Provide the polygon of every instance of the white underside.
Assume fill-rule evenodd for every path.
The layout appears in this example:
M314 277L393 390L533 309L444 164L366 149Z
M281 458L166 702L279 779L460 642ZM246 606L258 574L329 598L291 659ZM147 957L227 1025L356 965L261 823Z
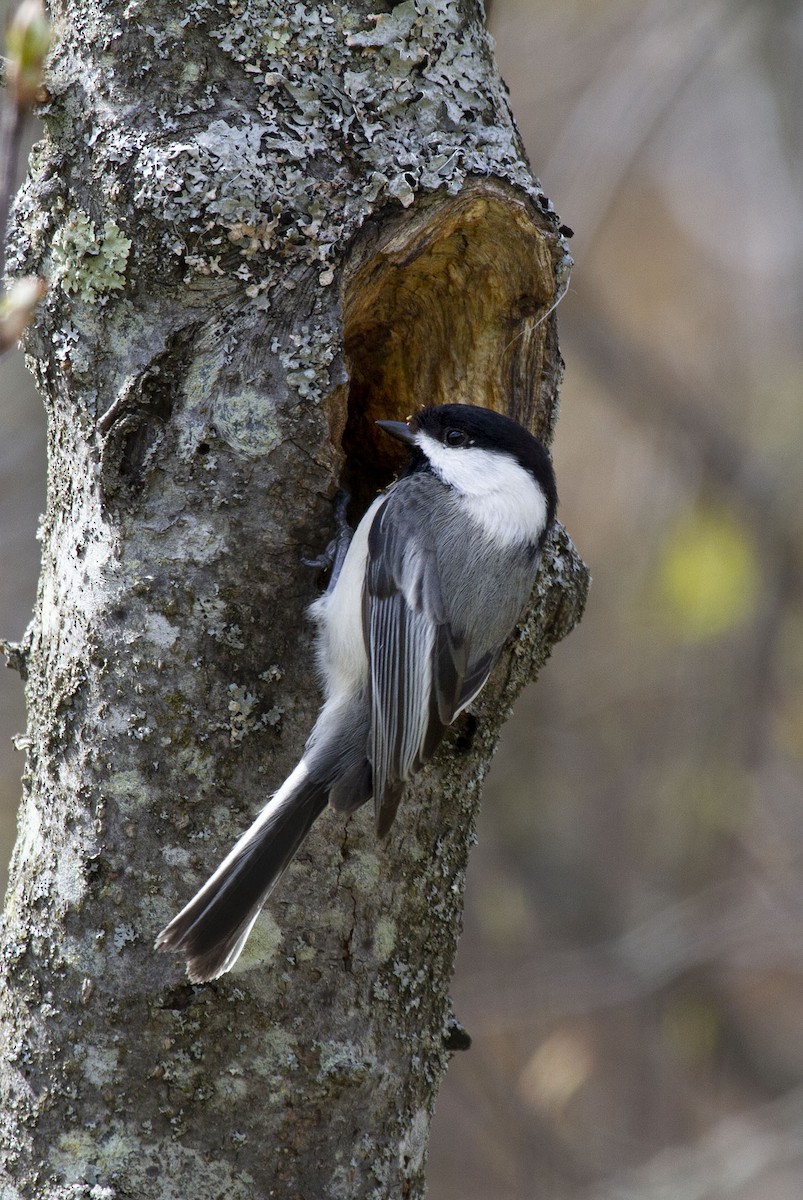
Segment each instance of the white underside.
M334 589L322 596L310 606L309 612L319 627L317 650L319 671L326 690L326 700L335 702L356 695L366 683L368 672L368 660L365 647L362 619L362 597L368 550L368 538L373 521L386 496L382 494L376 498L361 520L353 536Z

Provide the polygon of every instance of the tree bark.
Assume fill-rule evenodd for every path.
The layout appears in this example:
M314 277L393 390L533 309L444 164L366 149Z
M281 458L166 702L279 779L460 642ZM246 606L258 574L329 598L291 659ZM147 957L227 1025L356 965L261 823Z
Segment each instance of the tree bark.
M42 530L42 572L34 623L12 658L28 677L28 768L3 930L0 1070L3 1198L262 1198L421 1197L429 1117L454 1038L448 996L479 790L510 702L581 613L588 576L562 529L550 541L529 612L488 687L408 793L387 844L376 844L370 814L324 815L259 922L235 972L208 986L189 986L179 964L152 951L154 935L193 892L296 762L319 702L305 610L320 584L300 560L321 550L334 528L329 501L339 482L352 490L354 519L397 466L372 420L402 417L423 402L479 402L510 413L549 440L561 371L553 310L566 283L568 259L553 211L529 173L475 0L295 4L70 0L58 6L45 133L18 205L13 269L47 275L51 287L26 346L49 412L49 497Z

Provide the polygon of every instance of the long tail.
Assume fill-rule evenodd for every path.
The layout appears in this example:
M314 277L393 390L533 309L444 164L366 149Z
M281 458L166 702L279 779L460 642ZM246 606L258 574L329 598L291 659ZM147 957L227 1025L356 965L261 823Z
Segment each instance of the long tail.
M315 820L326 805L328 788L311 777L303 759L287 780L198 893L158 936L155 944L158 949L178 951L186 957L189 980L196 983L212 980L228 971L237 960L266 899L299 848Z

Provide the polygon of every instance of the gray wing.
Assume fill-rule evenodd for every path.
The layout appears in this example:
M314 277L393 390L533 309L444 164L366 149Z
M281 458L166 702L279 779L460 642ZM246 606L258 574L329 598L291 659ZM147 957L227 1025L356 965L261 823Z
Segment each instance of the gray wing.
M392 824L406 780L426 762L440 742L444 729L483 687L501 647L482 647L474 654L470 631L458 627L442 594L437 544L426 499L427 482L411 477L396 485L374 519L368 540L368 561L363 599L363 616L370 668L371 724L369 755L372 766L376 822L379 835L383 837ZM461 580L449 578L452 588ZM466 585L471 586L466 567Z

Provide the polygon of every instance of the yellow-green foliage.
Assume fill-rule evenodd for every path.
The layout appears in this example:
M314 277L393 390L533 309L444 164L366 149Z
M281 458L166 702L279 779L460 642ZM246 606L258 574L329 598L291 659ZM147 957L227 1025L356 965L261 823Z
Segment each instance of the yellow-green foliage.
M748 618L755 609L759 589L758 568L753 544L748 533L733 517L722 511L701 507L692 511L676 524L666 542L659 571L659 596L663 613L678 636L692 642L728 632Z

